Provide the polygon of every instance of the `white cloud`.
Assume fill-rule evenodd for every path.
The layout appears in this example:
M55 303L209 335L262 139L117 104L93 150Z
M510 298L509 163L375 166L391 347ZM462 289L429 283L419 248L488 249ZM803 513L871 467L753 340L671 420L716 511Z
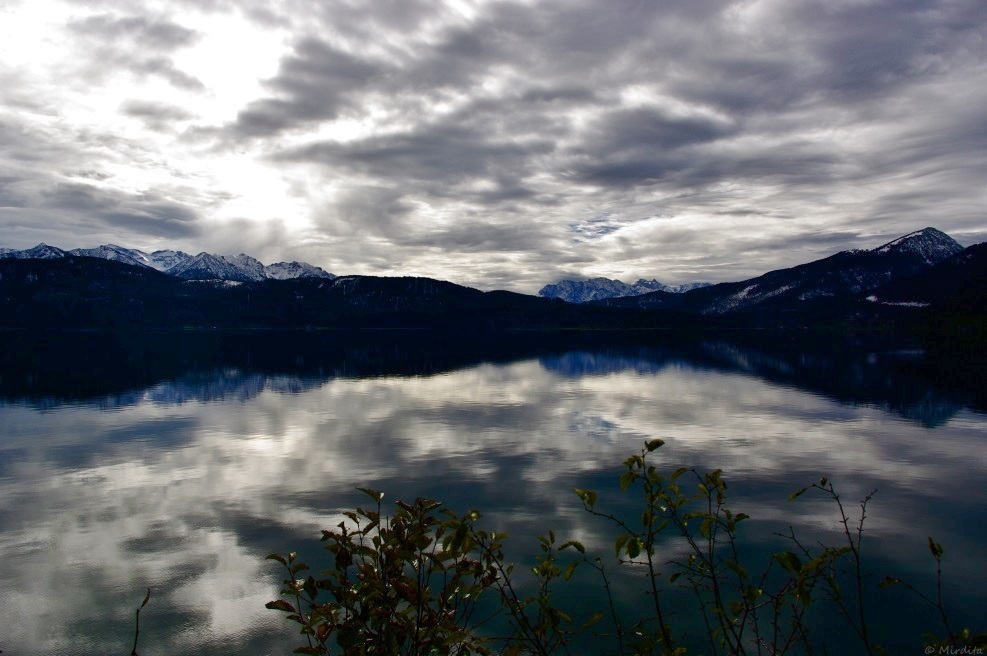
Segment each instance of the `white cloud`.
M595 275L608 269L627 278L737 280L850 247L868 247L930 224L971 243L986 237L982 109L987 99L987 58L982 37L987 18L979 1L920 2L892 11L877 1L819 7L775 2L620 4L603 13L595 3L384 2L365 5L342 2L231 3L178 0L104 3L47 0L6 4L0 27L0 132L11 145L0 156L0 198L17 198L0 208L5 246L30 247L41 233L63 247L91 246L103 239L142 248L170 245L195 252L232 222L288 226L266 250L277 259L305 259L338 273L422 274L484 288L503 287L532 292L561 275ZM189 208L196 227L180 237L143 219L130 224L66 207L44 208L43 196L81 171L87 171L109 198L146 193ZM654 244L676 244L677 251L629 249L619 236L642 219ZM738 257L737 217L767 244L788 243ZM527 240L509 244L492 236L520 227ZM465 243L456 226L466 224L485 237ZM681 224L698 216L692 241L683 240ZM612 220L602 232L589 226L604 209ZM832 236L824 251L818 235ZM44 216L44 230L29 218ZM218 237L208 247L224 250Z

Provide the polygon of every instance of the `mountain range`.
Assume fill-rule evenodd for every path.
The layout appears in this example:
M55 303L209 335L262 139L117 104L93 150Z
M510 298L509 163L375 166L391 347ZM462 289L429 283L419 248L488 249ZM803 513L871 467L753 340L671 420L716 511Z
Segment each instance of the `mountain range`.
M538 292L538 296L545 298L559 298L568 302L581 303L612 298L643 295L651 292L660 291L672 293L682 293L698 288L709 286L709 282L697 282L674 286L664 284L654 279L650 280L640 279L631 285L621 281L600 277L584 280L563 280L553 284L546 285Z
M133 266L150 268L184 280L218 280L238 282L254 282L270 279L320 278L331 279L337 277L316 266L302 262L280 262L266 266L254 258L242 253L235 256L214 255L203 252L193 256L181 251L167 250L158 250L151 253L110 244L88 249L77 249L66 251L42 243L28 250L0 249L0 259L59 259L68 256L90 257L118 262Z
M0 328L213 328L217 329L348 328L453 329L468 335L476 331L647 330L823 329L827 330L934 331L964 339L987 340L987 243L965 248L934 227L907 234L875 249L844 251L825 258L742 281L708 285L678 292L660 288L638 294L589 299L593 287L619 293L663 286L655 280L632 284L592 279L579 295L577 280L536 296L503 291L482 291L434 279L405 277L335 276L305 263L281 263L265 266L251 256L190 255L176 251L144 252L112 246L70 252L43 245L26 251L0 250ZM562 300L570 290L579 303Z
M747 314L773 309L781 312L822 305L830 301L856 299L863 293L923 273L963 252L964 248L945 233L930 227L906 235L871 250L858 249L843 251L822 259L793 267L774 271L747 280L715 284L680 294L658 291L633 297L605 299L599 302L612 307L630 307L646 309L665 308L705 315ZM898 300L898 304L912 302L929 304L922 301L908 301ZM950 290L947 285L941 290L944 294Z

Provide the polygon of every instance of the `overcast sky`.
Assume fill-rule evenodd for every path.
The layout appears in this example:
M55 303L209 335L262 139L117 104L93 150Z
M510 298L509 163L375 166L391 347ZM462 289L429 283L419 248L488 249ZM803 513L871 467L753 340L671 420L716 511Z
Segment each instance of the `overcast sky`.
M965 245L987 240L987 3L983 0L747 0L531 0L499 2L476 0L0 0L0 247L26 248L43 241L66 249L110 243L139 248L250 254L264 261L305 260L338 274L425 275L486 289L503 288L532 293L563 277L656 278L665 283L738 280L854 247L872 247L926 225L941 228Z

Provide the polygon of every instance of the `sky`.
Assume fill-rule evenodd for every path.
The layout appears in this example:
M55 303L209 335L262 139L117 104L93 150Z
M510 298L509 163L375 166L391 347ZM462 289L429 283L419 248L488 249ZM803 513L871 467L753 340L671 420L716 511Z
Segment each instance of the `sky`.
M667 284L740 280L851 248L871 248L924 226L938 227L964 245L987 241L987 3L982 0L505 0L0 0L0 247L27 248L42 242L68 249L111 243L134 248L252 255L265 262L304 260L337 274L430 276L475 287L535 293L542 285L566 278L657 279Z

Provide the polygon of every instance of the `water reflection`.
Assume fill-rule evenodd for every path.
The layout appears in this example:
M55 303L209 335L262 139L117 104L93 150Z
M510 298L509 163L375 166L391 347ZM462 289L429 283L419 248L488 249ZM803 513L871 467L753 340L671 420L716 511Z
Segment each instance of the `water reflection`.
M662 462L726 470L739 507L753 516L765 535L795 522L808 531L834 528L832 508L813 498L788 505L786 493L823 473L835 478L849 500L879 488L869 526L881 565L922 580L927 534L946 545L957 598L972 602L987 580L979 565L987 496L978 484L987 472L984 420L958 393L926 383L921 395L915 368L890 355L844 357L842 363L741 348L720 342L678 347L651 344L547 351L516 343L496 352L415 349L364 342L352 351L337 343L298 360L227 344L224 357L193 346L194 361L165 379L152 367L92 383L80 393L53 385L51 372L27 375L15 367L4 369L0 471L0 612L7 625L0 634L3 653L125 654L132 636L132 616L148 585L155 590L142 627L142 654L286 653L294 637L279 615L263 608L277 589L277 573L263 562L263 554L302 545L317 551L318 528L336 523L341 510L361 501L353 486L372 485L394 497L433 496L458 509L476 505L527 550L550 516L556 531L607 551L604 528L578 509L570 489L579 486L610 490L620 461L648 437L663 436ZM120 357L131 367L144 361L125 353ZM155 346L142 345L142 354L155 356ZM18 389L11 379L32 381Z

